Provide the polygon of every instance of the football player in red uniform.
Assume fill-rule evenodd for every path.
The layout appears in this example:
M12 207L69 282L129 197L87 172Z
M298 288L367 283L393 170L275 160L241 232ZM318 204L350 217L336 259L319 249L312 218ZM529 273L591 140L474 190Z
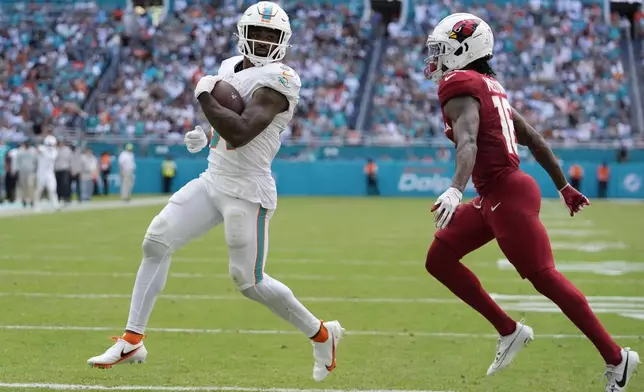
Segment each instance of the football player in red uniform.
M426 270L462 300L484 316L499 332L495 359L486 374L491 375L508 366L523 347L533 339L533 329L509 317L492 299L472 272L460 262L463 257L494 239L521 276L529 280L538 291L558 305L561 310L594 344L606 362L607 392L624 391L639 361L638 354L628 348L623 349L613 341L590 308L584 295L555 268L551 246L547 233L539 218L541 195L535 180L519 169L517 144L527 146L536 160L550 175L572 216L590 204L586 197L569 185L553 153L545 141L511 106L488 61L492 58L494 45L493 34L488 24L473 14L457 13L443 19L428 38L429 56L426 61L425 75L439 84L438 94L448 138L456 144L456 168L451 187L440 196L433 207L437 231L426 258ZM462 194L471 175L478 196L471 203L461 204Z

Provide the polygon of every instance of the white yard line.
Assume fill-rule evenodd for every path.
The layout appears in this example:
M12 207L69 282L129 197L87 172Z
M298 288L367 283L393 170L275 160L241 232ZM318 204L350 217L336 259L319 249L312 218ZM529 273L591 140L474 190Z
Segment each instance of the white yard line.
M615 314L625 317L638 320L644 320L644 297L610 296L589 296L587 298L591 307L595 313L607 314ZM559 313L560 309L544 297L539 295L511 295L490 293L491 297L505 309L520 312L553 313ZM314 302L321 303L368 303L391 304L461 304L460 300L456 298L367 298L343 297L299 297L303 302L308 303ZM0 292L0 297L17 297L74 300L131 299L131 294L87 293L70 293L66 294L58 293L22 292ZM160 294L159 298L181 301L247 301L242 295L235 295Z
M119 200L111 201L94 201L86 203L79 203L70 205L58 211L54 210L48 202L42 203L42 209L39 211L29 208L25 209L18 205L0 208L0 219L8 217L32 215L37 215L63 213L89 211L105 210L131 208L159 205L165 204L170 197L167 196L158 197L140 198L134 199L129 202L124 202Z
M290 274L288 273L272 273L271 275L277 278L285 280L324 281L334 282L341 281L357 281L371 280L393 282L426 282L432 281L430 276L421 272L414 276L396 276L366 275L362 274L354 275L349 274L345 275ZM136 272L87 272L65 271L19 270L0 270L0 276L58 277L80 277L113 278L117 279L128 278L135 278ZM229 280L230 276L225 274L190 273L170 272L169 277L175 279L210 279ZM521 282L520 278L514 276L503 278L485 277L479 278L485 282ZM587 278L570 278L574 283L599 284L603 284L607 282L606 278L589 279ZM606 275L610 277L618 278L620 284L635 284L644 283L644 278L640 279L625 279L621 275ZM512 265L507 266L499 260L498 265L501 270L513 270Z
M547 233L552 237L574 237L578 238L583 237L589 237L602 235L602 236L606 234L606 231L575 228L555 228L547 229Z
M131 256L89 255L85 256L77 255L54 255L32 254L4 254L0 255L0 260L14 261L53 262L85 261L90 262L138 262L142 256L138 253ZM420 257L416 261L410 260L348 260L331 256L324 258L284 258L277 255L269 256L269 264L277 264L281 263L292 264L313 264L320 263L331 264L381 266L396 266L405 265L422 266L424 263L424 256ZM210 263L228 263L226 256L227 252L211 258L195 257L184 257L178 256L172 258L172 263L195 263L199 264ZM276 249L272 253L277 254L288 249ZM65 246L65 248L77 250L77 247ZM63 246L58 245L59 249ZM49 249L49 246L43 248Z
M497 339L499 335L495 334L459 333L445 332L407 331L404 332L392 331L352 330L348 330L344 333L348 335L365 336L417 337L442 338L482 338ZM259 335L301 335L301 332L294 330L249 330L241 329L237 330L227 329L202 329L180 328L149 328L145 328L147 332L170 333L205 334L213 335L222 334ZM112 332L122 330L122 327L93 326L68 326L32 325L0 325L0 330L56 331L60 331L69 332L73 331L90 332ZM581 334L541 334L537 333L537 338L560 339L585 339L586 337ZM613 338L620 339L641 339L642 335L613 335Z
M627 249L628 245L622 242L608 242L594 241L574 242L554 241L550 243L553 250L571 250L580 252L595 253L603 252L611 250L620 249Z
M564 272L591 273L605 276L618 277L631 273L640 273L644 272L644 262L639 262L619 260L591 261L563 261L558 260L556 264L557 270ZM506 259L498 259L496 265L501 270L514 270L514 266ZM619 283L626 284L627 282L619 280Z
M355 302L356 303L422 303L439 304L461 303L461 299L455 298L418 298L402 297L398 298L384 297L379 298L369 297L300 297L300 300L308 302L337 303ZM100 293L57 293L35 292L0 292L0 297L56 298L63 299L79 299L84 300L107 299L129 299L132 294ZM197 294L160 294L158 298L176 300L217 300L248 301L243 295L219 295ZM496 301L506 302L509 301L548 301L543 295L523 295L490 293L490 296ZM587 301L608 302L618 303L620 302L644 304L644 297L622 296L587 296Z
M270 275L284 279L295 280L318 281L327 281L334 282L340 280L373 280L394 282L427 281L430 277L425 275L413 276L389 276L367 275L338 275L334 276L328 275L302 274L291 274L273 273ZM0 270L0 276L26 276L57 277L90 277L113 278L134 278L137 273L119 272L85 272L63 271L14 270ZM181 273L171 273L169 273L169 278L186 279L216 279L229 280L230 276L226 274Z
M235 386L151 386L134 385L116 386L76 384L42 383L4 383L0 382L0 388L15 388L38 389L61 390L89 390L112 391L138 391L142 390L149 391L174 391L178 392L189 391L195 391L232 392L236 391L243 392L455 392L453 391L417 390L395 390L379 389L375 390L353 389L307 389L285 388L255 388Z
M461 301L456 298L362 298L343 297L300 297L299 299L306 302L337 303L355 302L356 303L460 303ZM103 299L129 299L131 294L90 293L49 293L27 292L0 292L0 297L16 297L39 298L74 299L88 300ZM179 300L209 300L232 301L248 301L243 295L212 295L178 294L162 294L158 297L162 299Z

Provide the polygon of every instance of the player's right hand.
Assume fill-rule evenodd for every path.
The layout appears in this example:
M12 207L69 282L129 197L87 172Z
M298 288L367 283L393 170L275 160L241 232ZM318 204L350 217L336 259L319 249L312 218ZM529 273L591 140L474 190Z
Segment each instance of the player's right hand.
M201 126L197 125L194 130L187 132L184 136L184 141L189 152L196 153L202 150L208 143L208 139Z
M208 75L201 77L195 88L195 93L194 93L196 100L202 93L206 92L210 94L214 88L217 82L223 79L220 75Z
M462 199L462 192L454 187L451 187L440 195L431 210L434 214L434 219L436 227L440 229L444 229L450 221L455 211Z
M570 213L571 217L580 211L586 206L590 206L590 202L586 196L585 196L576 189L569 184L566 184L563 188L559 190L560 197L568 208Z

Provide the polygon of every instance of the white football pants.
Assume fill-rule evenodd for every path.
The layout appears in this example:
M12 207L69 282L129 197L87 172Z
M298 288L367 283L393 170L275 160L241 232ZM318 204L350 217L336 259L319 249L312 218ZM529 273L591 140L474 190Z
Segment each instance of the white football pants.
M129 317L126 329L133 332L143 334L156 299L165 286L172 254L191 241L200 237L219 224L225 223L225 237L229 252L229 273L237 289L245 296L266 306L276 314L310 337L316 334L320 327L320 320L312 315L294 296L290 289L264 272L268 247L268 225L274 211L265 209L259 204L229 196L218 191L206 179L198 178L188 183L172 196L165 207L152 221L143 240L143 260L138 272L132 297Z
M57 183L54 171L46 173L37 172L36 189L36 200L40 201L42 197L43 190L46 189L49 199L52 203L54 207L58 207Z

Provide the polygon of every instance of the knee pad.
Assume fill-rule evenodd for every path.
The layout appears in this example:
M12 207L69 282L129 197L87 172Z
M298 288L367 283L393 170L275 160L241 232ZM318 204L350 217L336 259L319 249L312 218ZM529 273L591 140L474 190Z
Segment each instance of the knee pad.
M147 240L150 240L156 243L159 243L166 246L166 247L170 247L172 242L168 235L169 226L167 220L159 213L152 221L149 226L147 230L143 244L144 249L145 251L145 245Z
M155 241L146 237L143 241L142 245L142 249L144 256L145 260L157 260L161 261L171 253L170 248L163 244Z
M256 283L253 271L245 271L238 267L231 264L229 267L229 274L237 290L243 293L246 290L256 285Z
M231 208L226 214L224 218L225 224L225 237L227 243L230 248L240 248L250 244L253 239L253 235L256 230L256 227L249 227L246 223L248 220L246 211L240 208Z

